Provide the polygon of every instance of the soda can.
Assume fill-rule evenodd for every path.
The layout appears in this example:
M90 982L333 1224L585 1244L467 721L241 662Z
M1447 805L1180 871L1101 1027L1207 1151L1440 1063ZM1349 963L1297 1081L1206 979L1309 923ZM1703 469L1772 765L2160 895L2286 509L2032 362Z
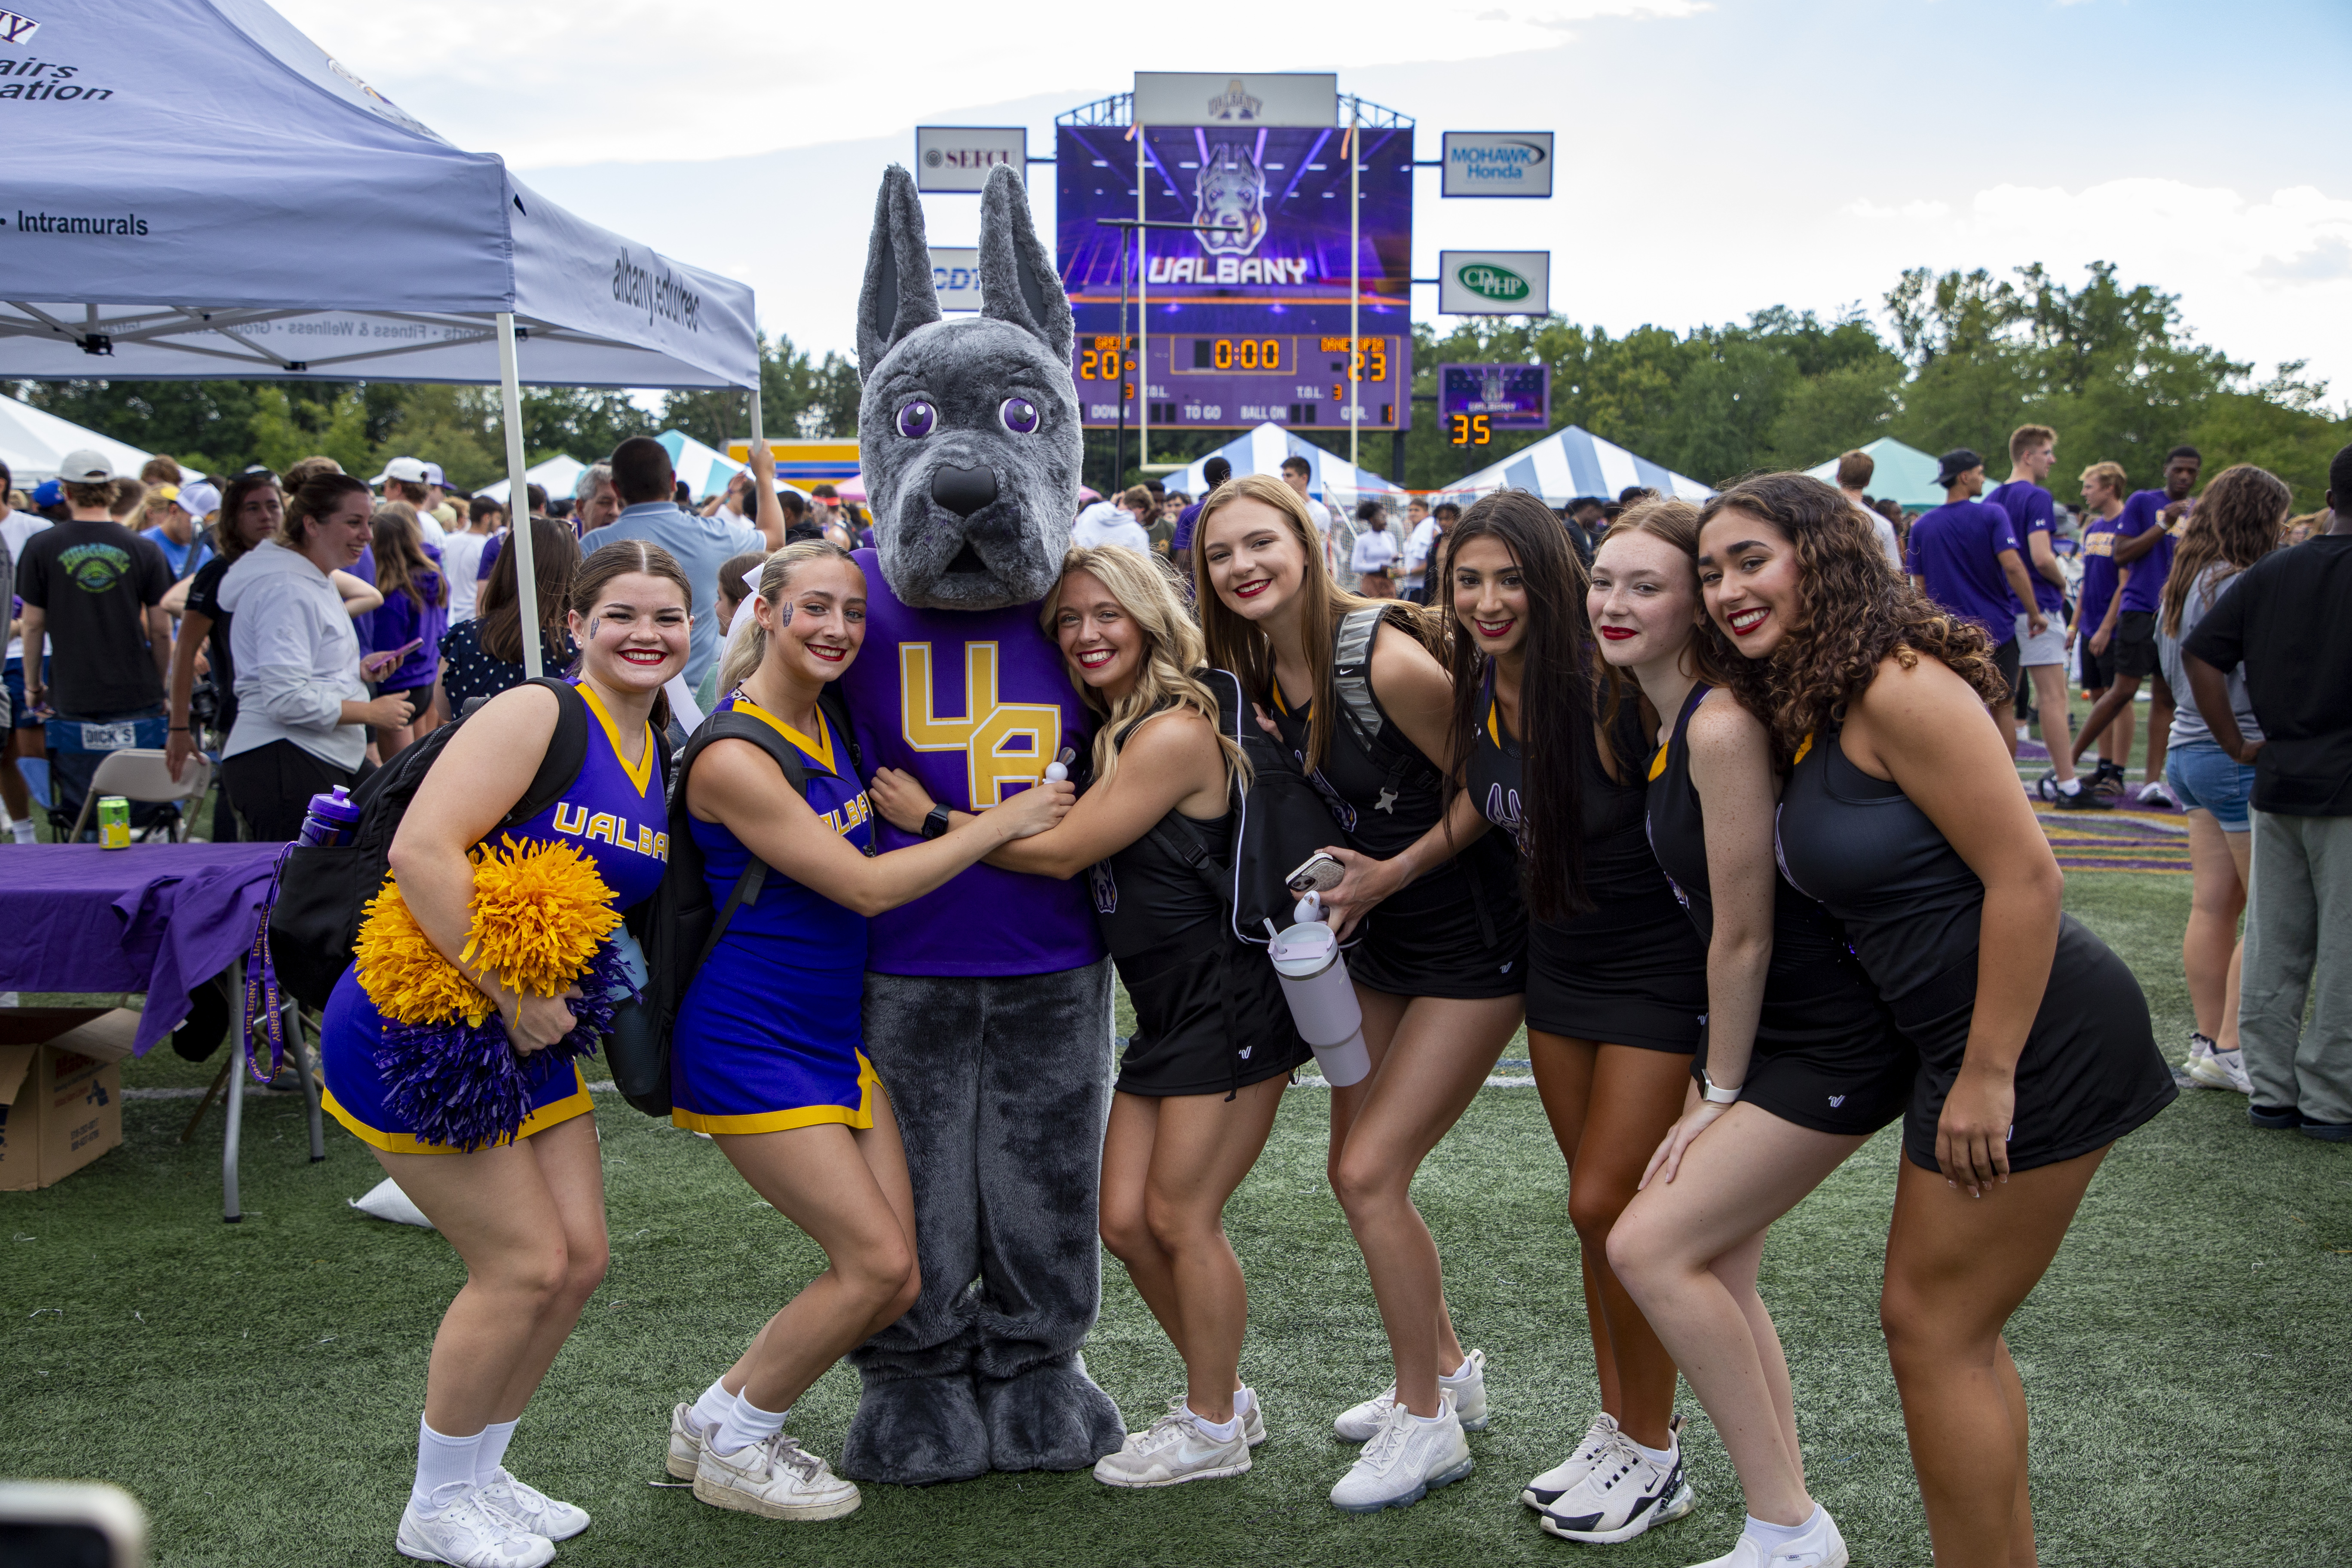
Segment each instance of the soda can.
M98 804L98 819L100 847L108 849L124 849L131 846L130 806L127 798L119 795L100 797Z

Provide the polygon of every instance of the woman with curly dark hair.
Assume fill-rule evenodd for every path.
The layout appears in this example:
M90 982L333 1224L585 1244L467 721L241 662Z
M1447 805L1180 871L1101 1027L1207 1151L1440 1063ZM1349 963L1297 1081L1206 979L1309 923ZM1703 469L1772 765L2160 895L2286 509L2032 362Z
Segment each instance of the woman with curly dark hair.
M2033 1559L2024 1392L2001 1329L2047 1268L2108 1146L2160 1111L2178 1093L2153 1041L2145 999L2126 966L2061 908L2063 879L1987 706L2001 690L1982 629L1945 614L1885 570L1864 524L1833 489L1800 474L1772 474L1735 484L1701 512L1699 570L1711 625L1738 695L1768 722L1788 773L1780 810L1777 852L1791 882L1839 918L1865 973L1919 1054L1887 1250L1881 1312L1938 1568L1997 1568ZM1762 1567L1779 1560L1767 1543L1744 1542L1728 1562Z
M1534 494L1507 490L1480 500L1447 531L1437 582L1452 609L1453 753L1465 759L1463 780L1447 782L1447 798L1465 790L1488 822L1516 841L1530 920L1526 978L1529 1058L1547 1116L1570 1172L1569 1215L1580 1241L1582 1280L1601 1408L1569 1458L1529 1480L1520 1494L1549 1533L1590 1543L1618 1543L1691 1511L1673 1409L1678 1368L1606 1258L1606 1238L1636 1190L1646 1161L1680 1116L1707 1003L1706 955L1644 835L1645 770L1656 731L1630 679L1596 683L1585 571L1557 516Z

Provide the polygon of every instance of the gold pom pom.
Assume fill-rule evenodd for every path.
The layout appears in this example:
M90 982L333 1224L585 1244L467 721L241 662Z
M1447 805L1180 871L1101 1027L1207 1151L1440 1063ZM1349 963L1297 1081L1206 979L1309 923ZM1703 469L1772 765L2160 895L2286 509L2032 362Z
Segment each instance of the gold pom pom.
M461 959L494 975L506 987L524 994L552 995L568 989L622 918L610 905L614 895L587 856L561 842L518 844L509 837L500 847L484 844L476 849L471 926Z
M425 1024L448 1021L461 1015L478 1027L493 1009L490 1000L434 946L403 900L395 880L388 876L382 889L368 904L353 953L360 985L382 1016L399 1024Z

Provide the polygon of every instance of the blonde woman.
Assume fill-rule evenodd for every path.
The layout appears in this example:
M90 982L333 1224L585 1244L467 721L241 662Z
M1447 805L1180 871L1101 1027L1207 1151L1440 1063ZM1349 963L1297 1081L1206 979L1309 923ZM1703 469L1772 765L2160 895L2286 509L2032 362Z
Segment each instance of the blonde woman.
M1211 662L1229 669L1334 813L1334 855L1346 875L1326 900L1341 938L1362 931L1348 960L1374 1067L1364 1081L1332 1091L1328 1176L1363 1254L1392 1354L1396 1382L1333 1421L1338 1436L1367 1446L1330 1499L1349 1512L1407 1505L1472 1470L1465 1433L1486 1424L1484 1352L1463 1351L1446 1310L1437 1247L1409 1194L1412 1174L1472 1100L1522 1017L1528 930L1508 839L1484 836L1487 824L1466 792L1444 805L1441 784L1459 764L1452 737L1456 690L1444 662L1442 621L1412 606L1349 595L1333 584L1305 497L1263 475L1222 485L1204 505L1195 533L1197 598Z
M866 582L858 565L833 543L808 540L771 554L745 611L756 624L730 647L719 679L725 695L682 754L672 798L683 797L714 907L728 907L745 872L759 868L680 1005L675 1029L671 1097L676 1125L709 1133L754 1191L824 1249L829 1266L776 1313L731 1367L694 1402L674 1407L667 1467L710 1505L781 1520L829 1520L857 1509L861 1494L782 1430L793 1403L839 1357L904 1314L919 1291L912 1190L890 1099L864 1052L861 1008L869 918L933 890L1011 838L1049 828L1066 810L1067 784L1040 785L936 840L878 856L847 732L824 709L824 691L856 659L866 631ZM782 765L796 752L803 784L796 790Z
M1094 784L1058 827L995 852L993 865L1064 879L1090 872L1098 923L1137 1013L1137 1027L1120 1064L1103 1153L1099 1230L1186 1363L1187 1390L1157 1422L1095 1466L1097 1479L1119 1488L1159 1487L1244 1474L1265 1429L1257 1400L1238 1376L1247 1301L1243 1274L1223 1227L1223 1207L1263 1149L1290 1072L1310 1055L1292 1023L1270 963L1233 937L1223 905L1184 857L1189 845L1220 866L1231 863L1234 790L1247 767L1237 745L1218 731L1216 698L1202 679L1203 647L1166 563L1119 545L1074 547L1040 616L1062 650L1073 685L1103 721L1095 730ZM873 784L876 805L893 824L914 831L933 805L910 775L884 768Z

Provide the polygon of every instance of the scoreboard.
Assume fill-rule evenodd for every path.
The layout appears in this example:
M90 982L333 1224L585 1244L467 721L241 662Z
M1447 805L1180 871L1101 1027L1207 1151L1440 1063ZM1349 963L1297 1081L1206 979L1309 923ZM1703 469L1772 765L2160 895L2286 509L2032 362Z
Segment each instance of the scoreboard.
M1123 405L1128 421L1136 422L1139 383L1148 383L1149 421L1153 428L1229 428L1269 422L1288 426L1348 427L1352 387L1360 430L1393 431L1410 424L1411 338L1402 335L1275 331L1153 334L1140 346L1133 334L1083 333L1076 342L1073 368L1084 424L1096 426L1119 422ZM1150 365L1140 363L1139 350L1148 349Z

